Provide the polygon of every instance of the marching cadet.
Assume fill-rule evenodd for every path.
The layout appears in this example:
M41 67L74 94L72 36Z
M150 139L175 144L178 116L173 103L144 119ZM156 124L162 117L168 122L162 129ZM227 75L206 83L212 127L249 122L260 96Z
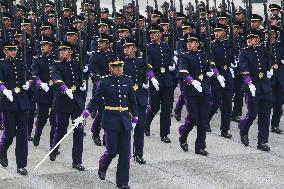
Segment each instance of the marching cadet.
M228 133L230 127L232 108L233 84L233 72L231 67L233 56L231 49L230 42L226 38L226 31L227 27L222 24L217 23L214 29L215 40L212 43L212 64L217 66L214 70L216 77L211 78L212 96L212 103L211 110L209 116L209 122L220 107L221 111L221 124L220 128L221 132L221 136L225 138L230 138L233 136ZM211 130L210 125L208 128L209 132Z
M71 27L67 28L66 35L66 41L72 45L73 51L72 55L72 59L76 59L79 60L79 55L80 47L78 43L78 29L74 27L70 26Z
M48 15L49 11L54 10L55 4L51 1L46 1L44 5L44 12L41 18L42 23L43 22L47 22L49 17Z
M155 10L151 12L151 24L158 24L158 23L161 18L162 16L163 18L163 15L160 11L156 10Z
M28 122L29 100L27 96L26 90L23 90L25 84L26 86L26 69L21 60L16 58L17 45L17 41L8 41L4 43L4 52L7 58L1 60L0 69L0 90L3 95L0 99L0 105L3 116L4 130L0 142L0 163L3 167L7 167L8 165L7 153L8 149L12 143L14 136L16 136L16 146L15 150L16 154L17 174L18 173L22 175L27 175L28 171L24 168L27 166L28 146Z
M130 37L131 33L131 29L126 25L122 24L124 25L119 25L117 29L119 39L118 40L116 46L117 52L117 56L121 57L124 56L124 49L121 43L122 39Z
M152 42L147 47L148 54L147 77L151 80L149 88L149 105L150 107L147 111L145 130L145 135L150 137L150 126L153 119L161 107L160 122L160 134L161 140L165 143L169 143L172 141L168 138L168 134L170 134L171 116L171 111L173 91L173 77L171 73L174 69L170 62L170 58L169 47L167 43L162 43L161 38L163 30L160 25L151 25L149 28L150 37Z
M270 12L271 10L271 15L277 18L277 19L281 19L280 18L279 14L281 13L281 9L282 9L279 5L275 4L270 4L269 7Z
M112 160L119 154L116 177L116 183L118 188L127 189L131 187L128 185L129 179L131 144L131 131L133 127L135 127L138 121L138 114L137 107L133 85L131 79L123 74L123 62L117 56L109 59L108 63L111 71L111 75L102 79L99 83L98 88L95 93L95 94L88 104L86 110L75 121L75 125L82 123L95 108L100 102L103 97L105 109L102 116L102 127L104 131L106 139L106 150L100 159L98 174L101 180L105 180L107 170Z
M25 13L27 10L24 6L17 4L16 7L16 14L14 20L14 27L17 29L21 29L21 24L23 20L25 17Z
M52 36L53 27L51 23L47 22L42 22L40 26L40 36L41 36L36 42L36 54L39 55L42 53L41 50L41 41L42 37L46 37L53 41L54 43L54 36Z
M130 77L132 81L137 103L138 114L139 114L138 118L138 122L134 130L134 139L133 143L134 149L133 147L134 160L140 164L145 164L146 162L143 157L144 139L144 134L146 115L146 110L148 102L148 97L147 92L148 86L145 81L146 75L146 63L142 61L141 57L136 57L137 47L138 45L135 40L130 38L126 38L122 40L125 53L124 62L124 74Z
M264 47L259 45L262 34L257 30L253 29L248 32L247 37L247 43L248 47L240 51L239 58L239 62L240 70L246 84L247 106L247 113L245 117L241 120L238 126L240 130L241 141L245 146L249 146L249 141L248 134L250 127L253 123L258 115L258 142L257 149L264 151L269 151L270 147L265 143L268 143L269 131L269 125L271 109L272 91L271 84L269 80L273 74L270 67L269 62L267 49Z
M66 29L72 26L73 13L74 9L71 5L67 4L66 3L63 7L63 13L62 28L63 26L62 30L66 32Z
M54 58L52 55L53 46L53 42L50 38L42 37L40 43L41 47L41 54L39 57L35 57L33 60L31 70L32 68L32 77L37 89L36 89L34 98L37 105L37 116L35 124L35 132L33 142L34 146L39 146L40 138L42 134L42 131L47 122L48 118L50 122L51 127L50 134L50 147L52 147L53 138L55 131L56 125L55 114L53 110L51 109L53 100L54 91L53 82L51 78L51 67L54 62Z
M274 73L271 79L272 89L272 107L273 112L271 122L271 132L273 132L278 134L282 134L284 132L279 127L281 117L283 114L283 107L282 109L283 101L284 80L284 71L283 67L284 61L284 49L282 45L278 40L277 42L277 34L278 30L279 30L277 26L271 26L272 38L272 55L273 63L272 67L274 71L272 72Z
M234 97L234 101L233 99L234 104L232 114L232 121L234 121L238 123L240 122L240 117L242 114L243 100L244 96L243 85L243 81L240 71L238 63L238 57L240 50L246 46L244 38L241 34L241 29L242 25L241 22L235 21L233 21L234 38L235 48L235 53L234 51L235 59L237 60L235 65L232 65L235 67L234 72L234 77L235 75L234 82L234 93L235 91Z
M252 14L251 19L251 27L249 28L259 30L261 35L261 39L264 39L264 34L263 36L264 31L262 25L263 19L260 15L256 14Z
M176 15L176 39L182 38L183 36L183 27L182 29L183 25L184 20L185 22L186 15L185 15L181 13L177 12Z
M101 79L110 74L110 72L108 64L108 60L111 56L111 52L109 51L110 43L112 42L112 38L106 34L102 34L99 36L98 41L98 50L96 53L92 53L89 60L89 71L90 69L92 75L93 89L92 95L94 95L97 88ZM104 106L103 103L98 103L94 121L91 129L92 133L93 133L92 138L94 142L97 146L101 146L101 142L99 134L100 135L102 114L104 110Z
M93 36L93 38L91 42L91 51L96 52L98 49L98 37L102 34L108 34L109 32L109 24L108 20L102 19L100 19L97 25L98 25L98 31L97 36Z
M195 153L200 155L207 156L208 152L205 150L206 146L205 140L206 138L206 128L208 124L209 114L210 85L209 78L215 73L210 71L210 66L205 52L198 50L199 46L199 37L195 34L187 34L183 37L187 44L188 51L180 56L180 64L179 75L184 83L184 93L185 103L187 110L187 115L184 125L180 126L179 129L180 139L179 137L180 146L184 151L188 151L188 147L187 140L188 135L195 125L197 126L197 138L195 144ZM207 78L207 74L209 75Z
M83 94L86 89L86 85L85 87L82 80L82 70L77 60L72 58L73 51L72 46L69 42L61 41L59 47L59 51L60 55L59 57L60 61L56 62L52 65L51 72L51 76L54 83L57 88L57 92L55 93L52 107L56 114L56 130L54 136L52 147L54 147L62 138L66 134L69 123L69 117L73 120L80 115L84 108L84 101ZM86 170L82 164L83 142L84 133L83 131L83 127L81 127L74 129L73 137L72 160L73 160L72 167L80 171ZM54 162L58 153L58 146L50 155L50 160Z
M3 23L3 27L1 33L1 38L4 42L8 40L13 40L14 38L15 29L13 27L12 29L14 18L11 14L7 13L3 13L2 21Z

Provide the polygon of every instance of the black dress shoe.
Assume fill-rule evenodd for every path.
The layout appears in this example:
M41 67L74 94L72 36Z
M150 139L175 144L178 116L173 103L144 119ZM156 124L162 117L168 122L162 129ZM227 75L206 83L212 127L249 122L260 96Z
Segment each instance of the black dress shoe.
M145 130L145 132L144 130L145 136L150 136L150 131Z
M247 134L242 134L244 133L240 132L241 142L246 146L250 145L249 144L249 139Z
M28 139L28 141L33 141L33 137L29 136Z
M142 156L134 156L134 161L135 161L140 164L146 164L146 162Z
M212 132L211 126L209 125L208 124L207 131L208 132Z
M204 156L208 156L209 153L205 150L203 149L196 149L195 152L195 154L198 154Z
M263 143L261 143L257 145L257 149L259 149L263 151L270 151L270 147L267 145Z
M100 136L97 136L93 134L92 136L93 142L94 140L95 145L100 146L101 146L101 141Z
M4 128L4 126L2 125L0 125L0 130L3 130Z
M38 138L34 138L33 141L34 146L38 146L40 141L40 139Z
M181 121L181 114L175 114L174 116L176 120L177 121Z
M28 171L24 168L17 168L17 173L19 173L19 174L24 176L28 174Z
M182 138L184 137L179 137L180 147L181 147L183 151L187 152L188 150L188 145L186 139Z
M7 167L8 165L8 163L7 154L1 153L0 156L0 163L3 167Z
M165 143L171 143L171 140L166 136L162 137L161 136L161 141L163 141Z
M271 128L271 132L273 132L279 134L283 134L283 130L279 129L279 127L273 127Z
M51 161L55 161L56 160L57 152L55 152L53 151L50 155L50 159Z
M106 171L100 170L99 168L98 173L98 175L101 180L105 180L106 175Z
M232 119L232 121L239 123L241 120L242 119L238 116L233 116Z
M221 134L222 137L227 138L232 138L232 135L227 132L229 131L222 131Z
M84 171L85 169L83 165L79 164L72 164L72 168L76 169L80 171Z
M129 185L117 184L117 187L123 189L130 189L130 186Z

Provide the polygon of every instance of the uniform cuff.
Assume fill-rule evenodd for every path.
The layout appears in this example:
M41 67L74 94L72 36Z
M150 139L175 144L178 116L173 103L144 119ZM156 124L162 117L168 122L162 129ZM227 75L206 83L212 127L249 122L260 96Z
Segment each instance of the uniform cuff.
M62 92L65 92L68 88L65 84L61 84L60 87L59 87Z
M250 83L252 81L250 76L244 76L244 80L246 84Z
M88 110L86 108L86 111L85 109L81 115L85 120L89 115L90 114Z
M153 71L149 71L148 70L147 75L150 79L154 77L154 72Z
M186 81L191 84L191 83L193 80L193 79L189 74L186 78Z
M0 85L0 92L2 92L6 89L5 85L1 84Z
M217 68L214 68L213 71L215 75L218 74L219 74L219 72Z
M36 85L37 87L41 85L42 81L39 79L37 80L36 81Z

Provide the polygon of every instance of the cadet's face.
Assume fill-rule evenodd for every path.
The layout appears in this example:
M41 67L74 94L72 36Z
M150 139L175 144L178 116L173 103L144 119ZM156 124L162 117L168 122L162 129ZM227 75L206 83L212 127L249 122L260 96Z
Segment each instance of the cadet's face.
M277 26L278 24L278 20L276 19L271 19L271 25Z
M142 27L144 27L145 23L144 25L144 20L140 20L139 22L139 26Z
M52 6L48 5L49 6L45 6L44 11L47 12L52 9Z
M127 56L130 56L136 53L137 49L137 48L132 45L124 47L124 51Z
M22 10L18 10L17 13L17 17L21 17L24 16L24 11Z
M106 25L104 25L100 27L101 32L103 33L107 33L108 31L108 26Z
M254 29L258 29L259 28L261 23L259 22L261 21L252 21L251 24L251 28Z
M71 35L67 35L67 40L68 42L73 44L76 43L78 38L76 34L69 34Z
M83 22L77 22L73 24L73 26L80 30L81 29L82 29L84 25L83 26Z
M219 23L223 25L227 25L228 21L227 19L219 19Z
M4 24L5 27L11 27L12 23L13 22L9 19L5 19L3 24Z
M11 49L4 49L4 54L5 52L6 57L11 58L15 58L17 53L17 49L15 48Z
M216 39L221 39L224 35L225 32L222 30L217 30L219 31L215 31L214 34Z
M240 27L234 27L233 31L235 35L236 34L240 33Z
M31 31L31 24L25 24L23 27L25 31Z
M155 23L161 18L157 16L153 16L152 18L152 22Z
M164 28L164 33L168 33L169 27L169 25L165 24L166 25L162 25L163 30Z
M124 32L120 32L119 35L120 38L124 38L129 37L130 34L129 31L122 31Z
M193 30L190 28L187 28L183 29L183 34L192 33Z
M188 41L187 44L187 49L190 51L197 51L199 46L199 43L197 41L191 40L193 41Z
M123 66L112 66L111 69L112 73L115 75L119 76L123 74Z
M72 54L73 51L70 49L62 49L58 52L60 52L60 56L59 54L60 59L65 59L66 60L70 58L71 58Z
M106 41L99 41L98 46L99 49L105 51L109 48L109 43Z
M278 15L279 14L279 10L275 9L276 10L272 10L271 13L274 15Z
M50 17L49 19L48 17L48 22L52 24L52 25L56 25L56 18L54 17Z
M259 43L259 38L257 37L251 37L247 39L247 45L251 47L254 47L258 45Z
M23 40L23 39L22 35L16 35L15 38L17 41L21 43Z
M50 36L52 32L51 29L47 28L46 28L42 30L41 34L44 36Z
M52 45L48 44L45 44L41 45L41 51L43 54L50 53L52 49Z
M107 13L101 13L101 18L103 19L107 19L109 14Z
M151 41L156 41L160 39L161 33L159 32L151 32L150 35Z
M176 24L178 25L176 26L181 26L183 22L183 19L177 19Z
M69 9L63 11L63 16L66 17L70 17L72 13Z

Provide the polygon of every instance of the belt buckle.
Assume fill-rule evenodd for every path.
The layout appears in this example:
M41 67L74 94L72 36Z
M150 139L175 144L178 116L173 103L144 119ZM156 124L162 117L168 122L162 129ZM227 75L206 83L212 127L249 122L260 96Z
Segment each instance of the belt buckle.
M18 87L15 87L14 89L15 93L18 93L22 90Z
M278 64L274 64L272 67L275 69L278 69L279 68Z
M160 67L161 73L165 73L165 68L163 66L161 69Z
M137 91L138 89L138 84L135 84L133 87L134 91Z
M224 70L227 70L228 66L226 65L224 65L223 69L224 67Z
M76 91L76 86L73 85L71 88L71 89L73 92Z
M51 80L48 82L50 87L51 86L53 85L53 81Z
M118 108L120 112L121 112L123 108L121 106Z
M260 80L261 79L265 76L264 75L261 71L258 76L259 76Z
M204 78L203 75L204 74L200 74L198 77L201 82Z

